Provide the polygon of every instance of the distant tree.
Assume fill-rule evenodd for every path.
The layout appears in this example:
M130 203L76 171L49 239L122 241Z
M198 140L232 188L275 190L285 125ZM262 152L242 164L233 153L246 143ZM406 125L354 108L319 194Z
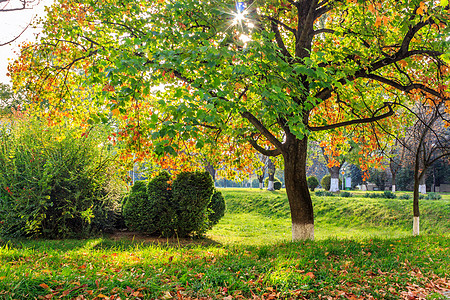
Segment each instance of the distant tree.
M371 170L370 171L370 178L371 182L375 183L378 188L378 189L383 191L385 190L386 182L387 178L386 173L384 170L380 170L375 168Z
M414 125L408 128L405 138L399 140L402 146L410 153L413 158L414 173L413 204L413 235L419 235L420 231L419 220L420 215L419 206L419 193L426 193L425 177L428 169L436 162L445 157L450 157L450 129L448 125L450 122L448 108L444 102L436 102L430 98L423 97L421 102L416 104L410 111L414 116L415 120Z

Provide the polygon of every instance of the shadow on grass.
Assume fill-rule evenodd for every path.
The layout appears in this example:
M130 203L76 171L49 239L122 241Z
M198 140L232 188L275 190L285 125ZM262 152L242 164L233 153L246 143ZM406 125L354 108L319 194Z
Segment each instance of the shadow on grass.
M94 237L86 239L56 239L52 240L46 239L16 239L4 240L0 239L0 249L24 251L27 250L42 252L48 252L52 251L63 252L86 249L105 250L115 249L124 251L136 249L138 247L154 246L164 248L191 248L215 246L222 246L222 244L209 238L204 237L200 238L162 238L135 232L118 232L98 237Z

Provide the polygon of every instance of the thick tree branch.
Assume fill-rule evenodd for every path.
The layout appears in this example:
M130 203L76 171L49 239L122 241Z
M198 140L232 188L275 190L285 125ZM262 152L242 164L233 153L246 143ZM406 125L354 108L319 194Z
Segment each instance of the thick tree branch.
M256 142L253 138L250 138L249 141L253 148L262 154L266 156L268 156L272 157L277 156L281 154L281 152L278 148L276 149L266 149L257 144L257 140Z
M385 102L383 106L376 111L374 112L373 117L360 119L356 119L348 121L332 124L323 126L313 127L308 126L309 131L320 131L333 129L346 126L352 125L369 123L384 119L391 116L395 113L394 112L391 106L391 103ZM375 113L387 107L389 111L385 113L375 117Z
M292 58L292 56L287 49L285 45L282 37L279 31L278 24L273 19L271 22L271 28L272 30L275 34L275 39L279 48L280 48L283 55L288 58Z
M264 135L267 140L273 144L276 148L281 150L283 148L283 144L262 124L254 115L247 111L248 112L243 112L242 111L241 116L249 121L260 133Z
M323 33L329 33L331 34L335 33L335 30L326 28L324 28L316 30L311 34L316 35Z
M426 86L423 84L418 83L414 83L407 85L402 85L402 84L375 74L365 74L365 75L361 77L375 80L379 82L383 83L395 88L395 89L408 93L412 90L419 89L432 95L441 98L446 99L439 92Z

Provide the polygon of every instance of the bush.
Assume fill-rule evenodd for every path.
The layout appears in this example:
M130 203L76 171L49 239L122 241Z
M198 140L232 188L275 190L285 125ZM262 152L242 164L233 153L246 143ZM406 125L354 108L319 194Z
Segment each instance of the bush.
M173 201L170 175L164 171L159 174L148 182L144 181L136 181L129 194L123 207L123 213L126 225L130 230L166 236L172 236L174 233L176 215Z
M380 198L395 199L396 197L396 195L390 191L385 191L382 193L368 193L364 194L364 197L367 198Z
M341 197L352 197L352 194L349 192L343 191L345 192L340 192L339 195Z
M214 189L214 185L211 177L208 172L181 172L173 182L173 202L176 209L176 218L175 229L178 235L178 236L185 237L192 233L196 235L199 235L206 231L207 227L208 213L207 207L211 199Z
M145 181L136 181L132 187L130 193L126 198L123 205L123 213L125 224L128 228L134 231L145 231L145 219L144 210L148 207L147 186Z
M403 199L407 200L411 198L409 194L403 194L398 197L399 199Z
M275 181L274 184L274 190L281 190L282 184L280 181Z
M91 130L88 136L79 137L80 133L60 128L48 128L38 121L18 119L13 123L4 123L0 129L1 144L0 149L0 183L1 188L0 201L0 235L4 237L37 237L54 238L85 237L93 233L113 228L115 221L115 212L111 210L119 207L118 203L114 203L107 190L108 183L113 177L112 160L104 149L98 146L103 140L101 130Z
M395 199L396 197L396 195L391 191L384 191L382 195L383 198L391 199Z
M174 229L176 218L176 204L174 203L173 194L171 183L172 180L169 174L165 170L149 181L147 186L148 200L149 201L148 208L148 217L145 223L146 225L146 232L159 234L165 236L171 236L175 233Z
M192 234L199 235L216 224L223 217L225 210L225 202L220 192L214 191L212 177L206 172L184 172L178 175L172 185L170 175L166 172L162 172L154 178L149 181L147 185L143 182L137 181L129 194L124 200L123 211L126 224L129 229L152 234L162 235L167 237L177 235L181 237L185 237Z
M224 216L226 207L225 205L225 201L223 197L221 192L217 191L215 191L211 198L211 200L208 206L209 214L209 226L210 228L218 223L220 219Z
M315 191L315 195L319 197L326 196L331 197L336 195L332 192L326 191Z
M429 194L428 192L426 199L431 200L439 200L443 197L440 194L432 192L430 192Z
M318 179L314 176L311 176L307 178L307 182L308 188L312 191L314 191L316 187L320 184L319 183Z
M331 182L331 176L332 175L328 174L324 176L321 181L321 185L324 190L328 191L330 190Z

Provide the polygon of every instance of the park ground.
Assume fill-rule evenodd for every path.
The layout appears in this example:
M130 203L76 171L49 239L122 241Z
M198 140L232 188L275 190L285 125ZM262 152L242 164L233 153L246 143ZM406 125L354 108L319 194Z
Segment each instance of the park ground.
M445 195L439 200L421 200L421 236L412 238L412 199L365 198L363 193L353 192L353 197L313 197L316 219L316 241L290 242L290 225L288 204L284 191L269 192L256 189L222 189L228 206L225 216L203 239L162 239L131 233L117 233L113 235L82 240L20 240L2 241L0 245L0 299L267 299L447 299L450 289L450 195Z

